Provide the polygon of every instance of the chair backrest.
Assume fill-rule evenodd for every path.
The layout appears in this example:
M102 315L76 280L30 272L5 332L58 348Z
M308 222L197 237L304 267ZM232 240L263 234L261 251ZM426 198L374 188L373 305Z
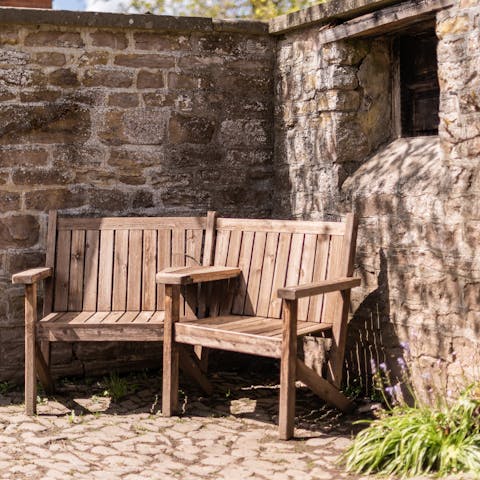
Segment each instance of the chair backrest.
M345 222L324 222L238 219L218 218L216 225L216 241L214 265L239 266L242 270L240 284L232 297L222 296L228 304L220 307L220 312L276 318L280 318L282 313L282 301L276 294L278 288L328 279L353 274L353 263L356 235L356 221L353 214L348 214ZM330 321L334 314L338 294L333 293L327 295L301 299L298 308L298 320L314 322Z
M47 245L47 266L54 267L54 279L46 285L44 311L112 311L164 310L164 288L155 283L155 274L165 267L204 264L211 265L211 253L206 251L213 240L213 222L207 222L207 217L166 217L57 218L56 212L50 212ZM207 234L207 223L212 225Z

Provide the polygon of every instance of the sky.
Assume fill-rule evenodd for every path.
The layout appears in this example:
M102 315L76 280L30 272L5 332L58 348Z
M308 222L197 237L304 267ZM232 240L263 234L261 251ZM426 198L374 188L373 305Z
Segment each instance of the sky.
M126 4L128 4L128 0L53 0L53 9L58 10L90 11L105 12L120 12L126 10Z

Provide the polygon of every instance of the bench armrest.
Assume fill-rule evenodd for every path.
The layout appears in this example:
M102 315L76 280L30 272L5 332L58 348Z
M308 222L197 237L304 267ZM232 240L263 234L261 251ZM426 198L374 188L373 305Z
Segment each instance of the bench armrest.
M208 266L193 266L191 267L174 267L165 269L156 275L156 282L159 283L174 285L185 285L189 284L227 279L236 277L241 273L241 269L236 267Z
M319 282L281 288L277 292L278 297L289 300L294 300L309 296L327 293L340 290L347 290L358 286L362 283L360 278L344 277L339 279L319 281Z
M53 269L50 267L40 267L26 270L12 275L12 284L31 284L36 283L41 280L50 277L53 273Z

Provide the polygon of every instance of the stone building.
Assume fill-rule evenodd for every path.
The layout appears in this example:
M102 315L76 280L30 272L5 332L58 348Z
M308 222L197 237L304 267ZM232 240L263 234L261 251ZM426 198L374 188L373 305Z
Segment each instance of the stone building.
M353 295L347 368L349 380L358 379L368 388L371 358L387 362L395 373L402 360L407 360L418 392L451 391L467 379L477 375L480 317L480 170L478 166L480 150L480 7L477 0L338 0L274 19L270 23L153 16L0 9L0 381L21 377L23 356L22 291L9 283L12 272L43 264L47 211L53 207L68 215L150 215L197 214L213 208L225 216L296 218L336 218L353 209L360 217L356 272L364 283ZM160 359L159 352L132 343L119 354L118 345L56 344L53 350L54 371L58 374L100 373L113 365L151 364Z

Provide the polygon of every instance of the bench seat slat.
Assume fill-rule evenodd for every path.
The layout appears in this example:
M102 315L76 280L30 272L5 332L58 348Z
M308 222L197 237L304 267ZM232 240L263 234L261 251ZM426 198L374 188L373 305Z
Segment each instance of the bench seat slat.
M135 326L159 324L162 324L164 320L164 311L139 311L135 312L129 311L110 311L98 312L83 311L79 312L54 312L41 319L38 323L39 329L52 329L70 325L73 326L105 327L126 325Z

